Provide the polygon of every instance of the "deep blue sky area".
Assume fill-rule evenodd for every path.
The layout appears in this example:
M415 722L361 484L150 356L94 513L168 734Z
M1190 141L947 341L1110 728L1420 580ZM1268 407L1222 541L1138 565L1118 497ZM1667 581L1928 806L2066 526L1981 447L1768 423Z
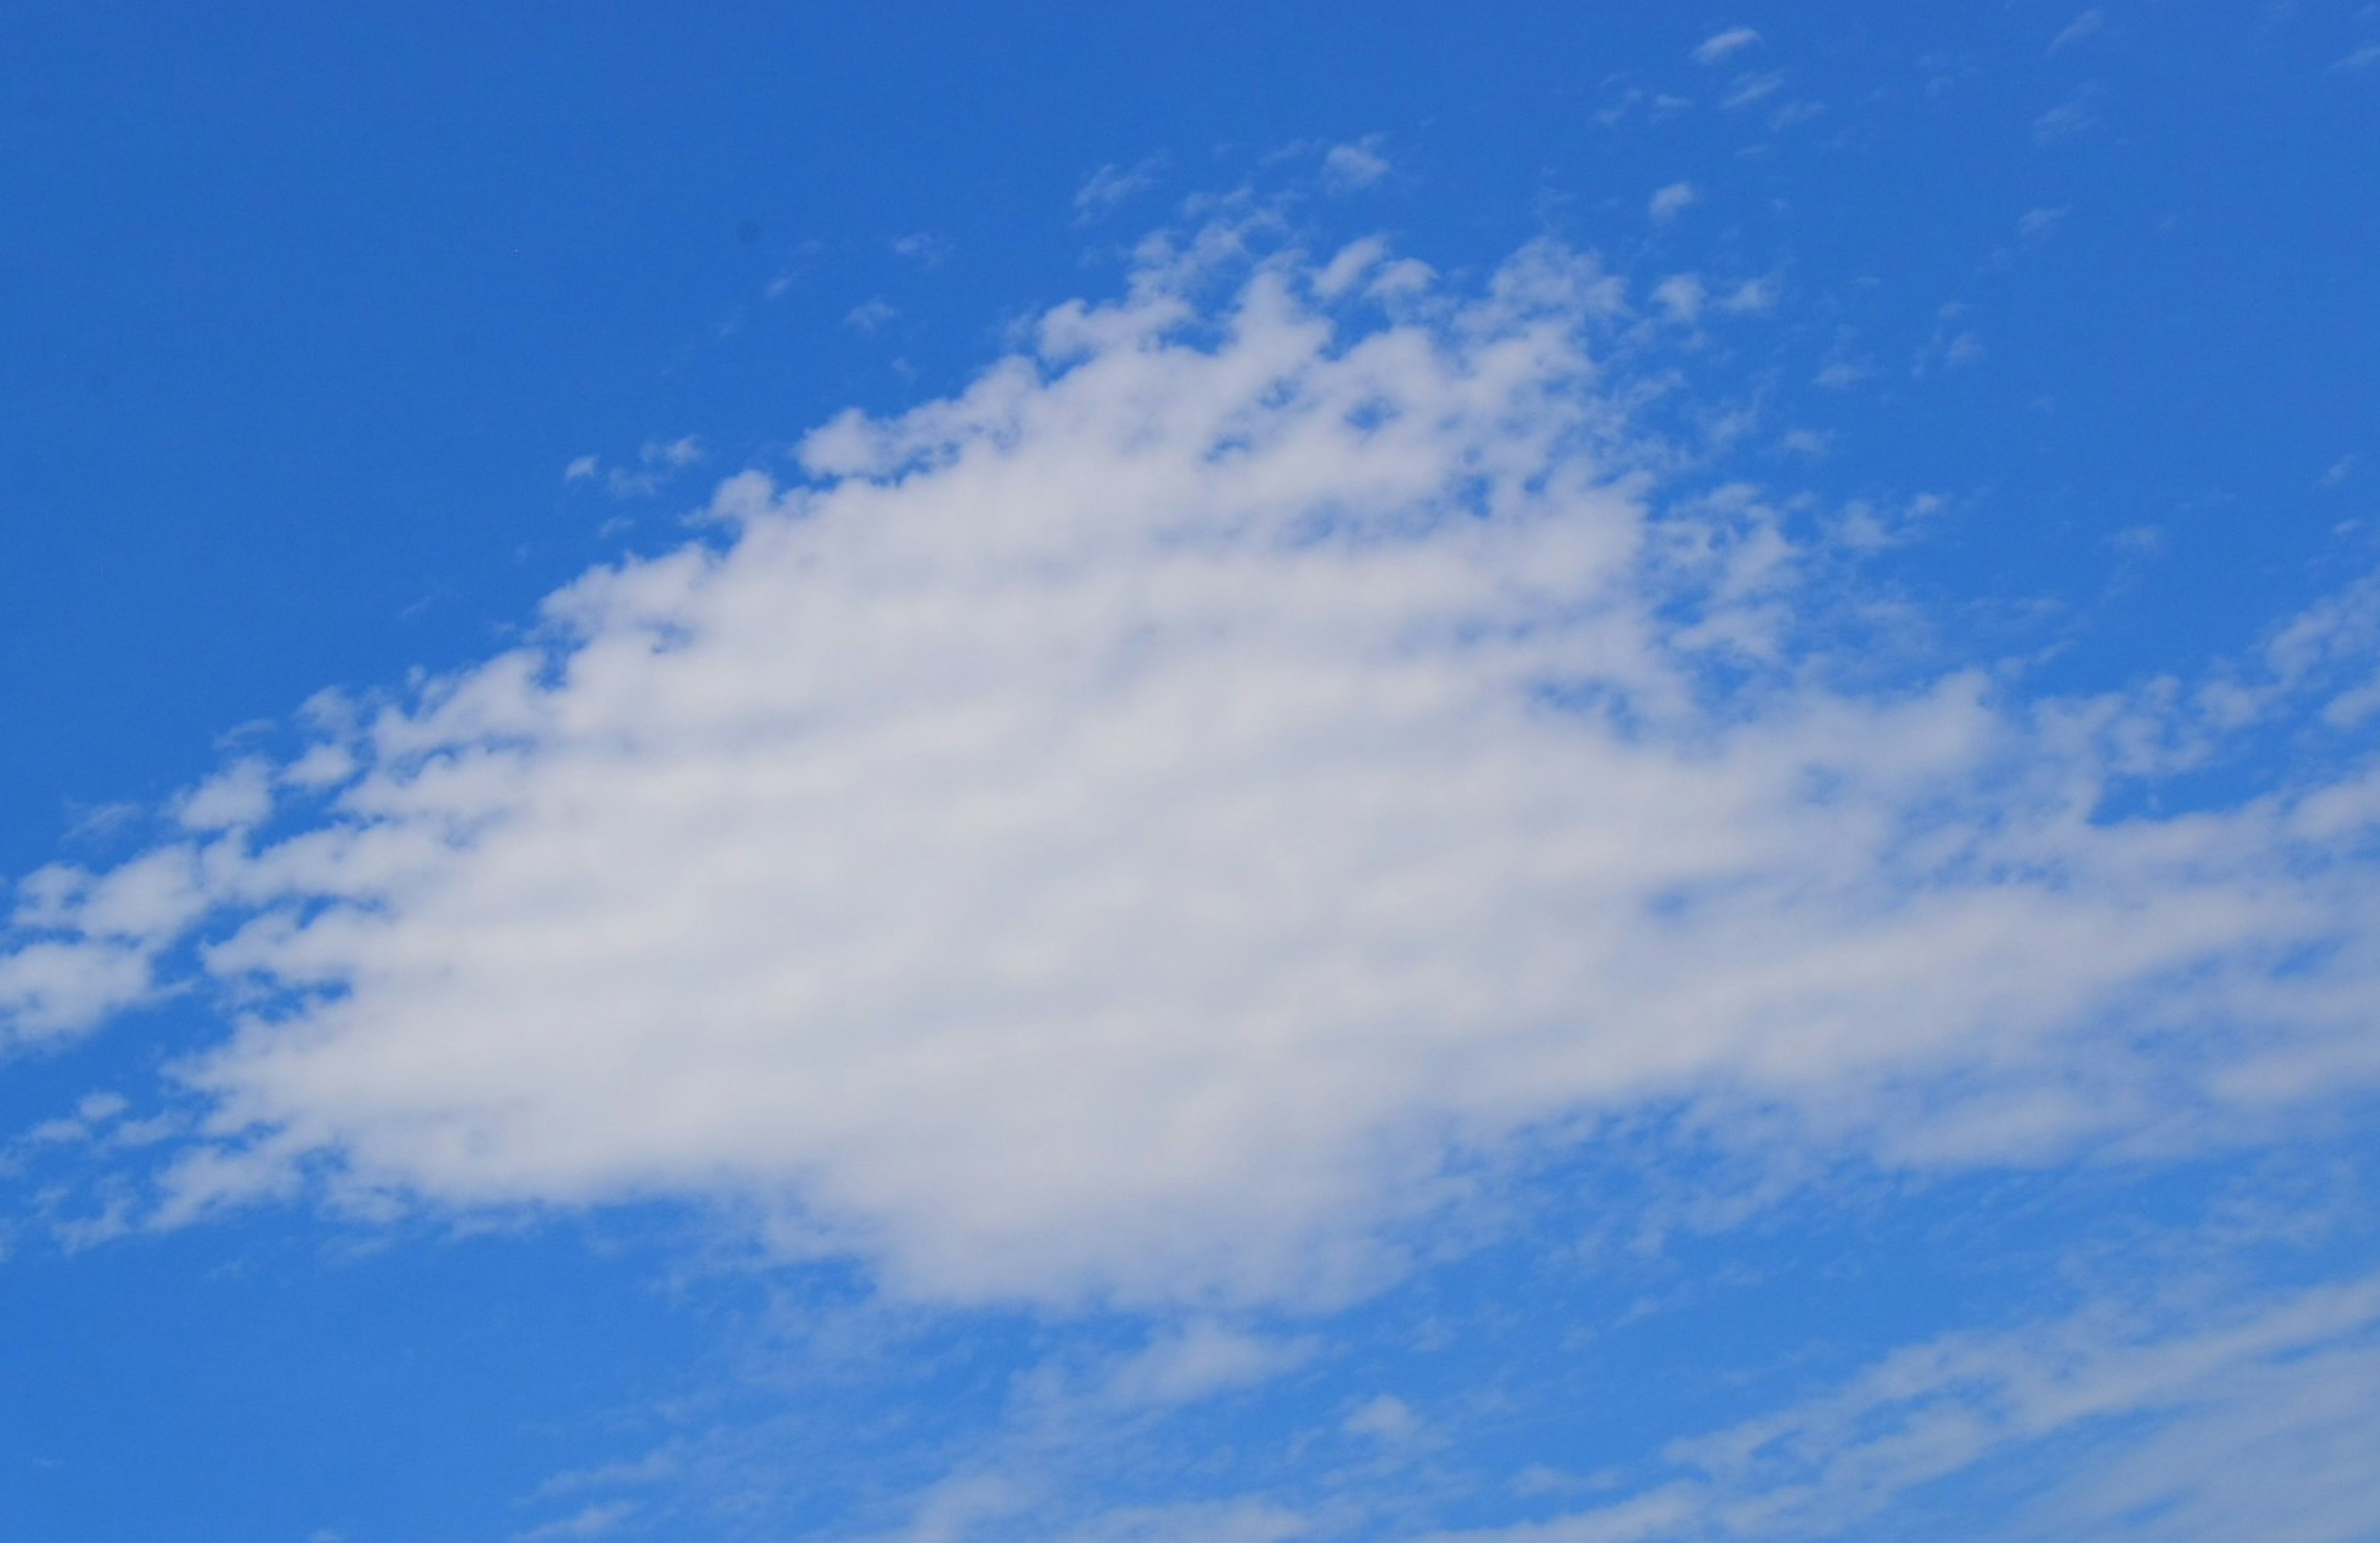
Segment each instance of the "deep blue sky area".
M1821 6L1754 17L1791 99L1823 98L1826 111L1781 134L1726 113L1596 121L1621 94L1697 85L1687 51L1725 19L1656 6L1502 6L1488 20L1443 7L433 7L404 13L268 7L14 7L5 58L6 339L7 723L8 853L21 866L46 852L67 804L152 796L190 773L225 726L285 712L317 687L458 662L593 555L601 519L556 475L573 456L698 433L718 465L766 457L832 411L954 383L995 352L1002 322L1111 278L1114 250L1182 193L1233 188L1285 146L1379 137L1397 171L1345 225L1381 227L1439 267L1487 264L1541 230L1592 247L1632 273L1716 258L1783 277L1794 323L1739 360L1845 449L1828 480L1883 498L1932 489L1967 507L1948 586L2016 600L2080 588L2107 527L2158 526L2169 545L2108 630L2203 626L2210 650L2236 648L2292 596L2350 509L2314 484L2374 431L2380 192L2356 145L2374 127L2368 81L2325 68L2357 35L2337 8L2147 6L2050 55L2062 19L2042 7ZM1967 306L1988 352L1949 383L1905 378L1947 304ZM1087 230L1069 201L1093 170L1154 158L1163 181ZM1813 404L1802 388L1832 348L1858 354L1885 378ZM1693 221L1650 236L1643 200L1680 178L1704 188ZM874 334L842 325L851 309L880 296L903 314ZM2030 210L2061 211L2052 240L2023 252L2018 224ZM2036 121L2071 104L2086 128L2036 147Z
M2235 813L2272 789L2337 788L2331 809L2372 806L2372 718L2357 706L2380 625L2380 6L2333 3L1568 4L140 6L18 0L0 18L0 883L60 861L102 867L170 840L176 795L251 747L288 752L300 704L327 686L387 697L492 657L534 625L540 600L595 565L731 537L691 517L738 470L796 481L802 436L848 408L889 415L961 389L1061 302L1123 296L1144 237L1262 216L1258 245L1316 258L1373 235L1471 296L1536 239L1590 255L1624 286L1588 343L1637 418L1656 510L1756 498L1801 553L1803 638L1870 638L1811 676L1908 683L1973 668L2023 703L2287 676L2243 737L2111 792L2095 818L2187 807ZM159 985L103 1025L10 1037L8 958L66 934L18 891L0 965L0 1538L346 1543L577 1538L1190 1539L1919 1537L1958 1514L1991 1537L2217 1537L2226 1512L2168 1476L2239 1436L2249 1394L2380 1432L2369 1075L2342 1069L2319 1109L2200 1071L2322 1018L2336 1043L2371 1044L2372 827L2336 820L2141 857L2131 915L2183 929L2268 905L2296 919L2155 978L2204 983L2191 1008L2126 1019L2130 976L2039 1039L2128 1045L2155 1075L2032 1067L2017 1027L1953 1074L1878 1063L1767 1089L1742 1067L1476 1128L1427 1109L1383 1130L1445 1132L1463 1200L1348 1223L1398 1262L1336 1299L1230 1290L941 1298L899 1275L910 1212L868 1213L822 1245L744 1192L634 1180L468 1199L338 1189L339 1136L225 1215L160 1222L152 1186L176 1153L237 1134L191 1066L298 999L204 975L237 905L161 944ZM1980 1087L2012 1109L2055 1084L2058 1108L2126 1111L2075 1140L1928 1150L1926 1119ZM1936 881L1896 867L1863 902L1878 957L1922 947ZM2096 1427L2039 1414L2028 1387L2164 1388ZM2246 1370L2122 1379L2240 1324ZM2272 1537L2380 1539L2350 1492ZM2302 679L2265 642L2311 606L2333 620ZM2030 848L1989 870L2081 893L2080 869ZM2188 915L2155 905L2231 861L2248 877ZM1732 1457L1692 1441L1789 1409ZM2338 969L2318 1010L2275 1005L2294 982ZM1900 812L1956 826L1967 784ZM297 988L372 1001L370 971ZM2034 978L2012 942L1987 983Z

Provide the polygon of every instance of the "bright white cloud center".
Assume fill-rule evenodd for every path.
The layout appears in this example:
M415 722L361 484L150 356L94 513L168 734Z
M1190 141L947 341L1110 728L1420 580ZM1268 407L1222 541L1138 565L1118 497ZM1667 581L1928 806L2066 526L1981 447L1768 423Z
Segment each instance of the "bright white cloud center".
M556 634L341 731L276 773L282 802L328 799L297 834L257 839L267 768L238 766L182 806L195 834L106 876L49 869L19 894L24 950L0 970L24 1033L90 1019L190 927L213 926L200 966L253 1009L188 1075L214 1099L216 1140L181 1171L186 1198L323 1157L351 1184L463 1204L677 1195L747 1200L929 1295L1249 1300L1332 1292L1357 1279L1381 1226L1429 1204L1446 1159L1547 1121L1708 1095L1766 1102L1899 1156L1993 1159L2094 1133L2168 1130L2370 1072L2371 873L2333 847L2373 818L2369 784L2187 820L2092 823L2099 761L2085 707L2010 710L1969 674L1895 696L1853 694L1792 653L1798 555L1755 503L1658 511L1609 459L1623 428L1585 350L1615 292L1579 259L1536 249L1463 301L1366 248L1321 269L1264 264L1220 312L1157 264L1122 303L1053 312L1034 357L1003 362L961 396L882 423L846 417L810 437L800 487L744 474L717 495L734 541L591 574L549 602Z

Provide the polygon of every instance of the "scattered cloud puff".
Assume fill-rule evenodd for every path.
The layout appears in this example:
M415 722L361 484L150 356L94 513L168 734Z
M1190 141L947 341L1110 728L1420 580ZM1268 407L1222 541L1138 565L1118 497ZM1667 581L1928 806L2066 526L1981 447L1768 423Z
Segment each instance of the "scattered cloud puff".
M650 496L677 474L700 464L708 457L698 437L689 435L670 441L650 440L639 446L635 465L605 468L600 456L588 454L572 459L563 475L568 483L599 483L610 496L623 499Z
M1644 107L1647 116L1658 123L1694 105L1691 99L1666 92L1649 92L1639 87L1629 87L1618 91L1595 115L1597 123L1609 127L1621 123L1640 106Z
M845 413L808 435L790 485L747 471L718 486L711 541L595 570L551 599L536 640L378 704L316 703L312 747L282 767L242 757L180 803L183 829L105 872L54 866L17 886L0 999L17 1036L63 1034L163 989L213 991L237 1029L176 1073L205 1115L165 1174L158 1225L307 1185L339 1204L474 1207L677 1197L714 1202L786 1253L858 1255L893 1293L938 1300L1230 1305L1341 1301L1396 1270L1398 1231L1463 1202L1451 1173L1529 1136L1656 1108L1706 1111L1716 1131L1921 1168L2028 1160L2098 1144L2226 1141L2380 1078L2368 1007L2380 987L2380 773L2360 764L2190 818L2107 817L2103 797L2174 724L2219 733L2200 703L2013 699L1981 668L1867 688L1818 622L1843 598L1756 490L1658 501L1597 341L1632 325L1615 281L1585 256L1540 242L1464 292L1370 243L1351 259L1250 258L1231 231L1148 246L1123 299L1063 305L963 393L884 419ZM2369 675L2378 604L2359 589L2278 634L2230 722ZM1139 1376L1154 1400L1262 1374L1267 1350L1220 1328L1158 1351Z
M1165 162L1163 156L1151 156L1126 169L1110 164L1100 165L1076 190L1073 201L1078 220L1087 221L1101 216L1132 197L1154 186Z
M1697 192L1690 182L1681 181L1665 186L1655 192L1648 201L1647 211L1650 218L1657 222L1666 222L1696 201Z
M1270 1340L1204 1318L1161 1331L1146 1349L1111 1369L1101 1389L1101 1400L1126 1406L1158 1406L1184 1404L1265 1381L1305 1362L1313 1351L1312 1342Z
M1980 335L1966 321L1973 309L1962 303L1951 302L1938 308L1936 328L1925 346L1920 349L1912 367L1913 374L1923 377L1937 370L1954 371L1973 364L1985 357L1986 349Z
M598 1538L614 1534L633 1517L636 1509L632 1501L592 1502L568 1516L513 1534L514 1543L563 1543L566 1540Z
M175 816L185 828L197 832L225 831L255 825L270 812L273 803L272 769L261 759L240 760L182 796L176 802Z
M2366 69L2380 64L2380 43L2366 43L2337 61L2332 67L2340 71L2357 71Z
M1828 526L1829 540L1844 550L1868 554L1910 543L1945 506L1939 495L1921 494L1897 508L1886 509L1867 500L1852 500ZM1824 454L1828 444L1824 438L1795 440L1790 433L1783 447L1791 452L1813 456Z
M1423 1432L1422 1421L1402 1399L1382 1392L1357 1405L1343 1421L1342 1429L1349 1433L1392 1444L1408 1443Z
M873 334L900 315L899 309L880 298L873 298L852 309L845 317L845 323L861 333Z
M1761 42L1758 31L1748 27L1738 26L1719 31L1706 39L1693 51L1695 62L1712 66Z
M953 255L953 249L947 237L929 232L919 232L894 238L889 244L890 249L896 255L929 269L940 267Z
M2079 92L2073 98L2039 115L2032 124L2032 135L2036 145L2046 147L2081 135L2095 126L2095 119L2090 109L2088 92Z
M1693 273L1668 276L1654 286L1652 297L1674 321L1690 325L1698 319L1707 298L1707 291L1700 278Z
M32 1040L86 1027L97 1018L147 1000L154 990L151 953L130 944L107 944L87 940L77 944L50 941L25 942L0 961L0 1014L4 1014L15 1039Z
M1718 103L1725 110L1737 110L1750 106L1770 96L1782 87L1784 78L1781 73L1771 72L1741 76L1730 86Z
M1385 177L1390 169L1390 163L1378 151L1379 136L1370 136L1360 141L1334 145L1325 152L1322 168L1325 185L1335 191L1353 191L1372 186Z
M1758 314L1767 312L1775 306L1778 296L1778 286L1775 281L1766 278L1743 281L1728 292L1719 302L1721 309L1735 314Z
M2070 211L2065 206L2056 208L2043 207L2029 210L2021 216L2018 225L2019 238L2029 245L2046 239L2064 220Z

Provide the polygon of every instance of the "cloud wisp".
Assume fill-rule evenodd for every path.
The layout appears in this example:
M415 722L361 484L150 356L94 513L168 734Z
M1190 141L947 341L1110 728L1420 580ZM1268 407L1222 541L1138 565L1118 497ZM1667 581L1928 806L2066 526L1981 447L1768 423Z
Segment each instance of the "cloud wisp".
M1750 27L1735 26L1722 30L1707 38L1692 52L1696 62L1706 65L1714 65L1760 43L1760 34Z
M1592 260L1538 244L1464 294L1370 244L1334 262L1220 257L1212 242L1152 247L1123 299L1063 305L962 394L887 419L845 415L809 434L790 483L746 471L717 490L713 540L590 573L550 600L539 639L399 699L317 701L310 744L281 764L244 759L178 804L181 832L108 872L49 868L19 886L0 996L19 1038L64 1035L169 986L212 991L237 1027L178 1067L206 1132L165 1173L159 1221L310 1182L334 1199L469 1206L678 1197L728 1205L787 1251L859 1255L892 1291L937 1300L1232 1304L1331 1302L1386 1278L1398 1229L1460 1199L1451 1172L1524 1135L1653 1107L1767 1111L1759 1129L1917 1165L2026 1160L2102 1141L2139 1150L2231 1138L2284 1111L2371 1085L2380 781L2366 768L2184 818L2106 816L2110 780L2151 769L2174 724L2129 701L2025 701L1983 669L1856 687L1823 623L1847 598L1756 496L1664 497L1597 349L1633 319Z
M2307 1543L2347 1543L2368 1535L2380 1488L2367 1457L2380 1428L2380 1282L2361 1278L2177 1315L2110 1301L2016 1331L1956 1333L1894 1351L1845 1382L1797 1405L1666 1448L1668 1480L1597 1507L1509 1527L1439 1535L1430 1543L1633 1543L1640 1539L1786 1539L1841 1537L1907 1508L1928 1489L2024 1454L2033 1492L1998 1521L1961 1513L1966 1536L2029 1538L2107 1537L2204 1543L2247 1536L2283 1536Z

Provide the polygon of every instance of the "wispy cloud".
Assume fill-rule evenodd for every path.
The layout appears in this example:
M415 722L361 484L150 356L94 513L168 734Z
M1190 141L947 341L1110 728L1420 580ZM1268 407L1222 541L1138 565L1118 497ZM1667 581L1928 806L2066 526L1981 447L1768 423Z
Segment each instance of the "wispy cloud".
M2070 211L2066 207L2046 208L2030 209L2018 220L2019 239L2027 243L2036 243L2046 238L2064 220Z
M1959 1333L1892 1353L1847 1383L1802 1405L1670 1447L1670 1473L1632 1496L1542 1524L1438 1536L1435 1543L1552 1543L1558 1539L1815 1539L1852 1533L1932 1486L2022 1453L2031 1497L1981 1517L1969 1499L1965 1537L2145 1537L2174 1543L2217 1543L2266 1532L2275 1518L2289 1517L2289 1536L2316 1543L2352 1543L2380 1512L2380 1473L2364 1457L2380 1438L2380 1286L2357 1280L2197 1315L2110 1302L2010 1333Z
M954 249L947 237L932 232L918 232L894 238L889 244L890 249L896 255L929 269L938 268L949 260Z
M1101 165L1077 188L1073 201L1078 218L1087 220L1103 215L1132 197L1154 186L1165 161L1161 156L1150 156L1125 169L1111 164Z
M573 1543L577 1540L597 1538L614 1535L634 1515L635 1506L627 1501L592 1503L567 1516L513 1534L514 1543Z
M1160 1332L1145 1349L1109 1370L1100 1386L1099 1399L1126 1405L1168 1405L1190 1403L1263 1381L1305 1362L1315 1350L1312 1342L1301 1340L1271 1340L1201 1318Z
M1754 104L1770 96L1782 87L1784 77L1780 72L1740 75L1730 85L1718 104L1725 110L1738 110Z
M1760 43L1760 34L1750 27L1738 26L1724 30L1708 37L1694 50L1693 55L1696 62L1706 65L1713 65Z
M586 455L574 458L565 468L564 480L570 483L597 483L613 498L626 499L651 496L679 473L701 464L707 456L698 437L688 434L674 440L648 440L640 445L633 464L606 468L599 455Z
M1744 315L1763 313L1774 308L1778 298L1778 285L1770 279L1760 278L1744 281L1727 292L1719 300L1720 308L1733 314Z
M1669 221L1697 200L1696 188L1689 182L1682 181L1667 185L1656 191L1647 201L1647 215L1657 223Z
M1691 324L1698 319L1707 297L1706 288L1699 277L1693 274L1670 275L1656 285L1652 292L1653 298L1677 322Z
M2038 115L2032 125L2033 139L2037 145L2046 147L2075 137L2093 128L2096 120L2091 109L2091 92L2080 91L2070 99Z
M1388 175L1391 164L1379 150L1379 136L1370 136L1360 141L1333 145L1324 153L1323 174L1326 186L1340 191L1351 191L1373 186Z
M2047 53L2056 54L2100 32L2106 25L2104 12L2093 7L2081 13L2054 37L2047 46Z
M852 309L845 316L845 324L863 333L873 334L899 316L899 310L880 297L871 298Z

